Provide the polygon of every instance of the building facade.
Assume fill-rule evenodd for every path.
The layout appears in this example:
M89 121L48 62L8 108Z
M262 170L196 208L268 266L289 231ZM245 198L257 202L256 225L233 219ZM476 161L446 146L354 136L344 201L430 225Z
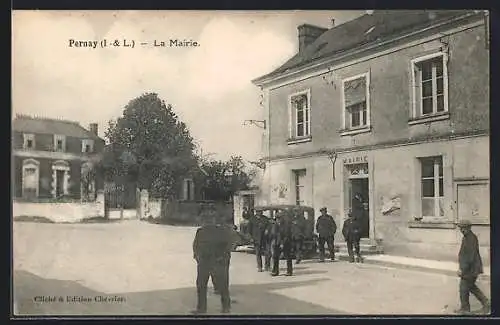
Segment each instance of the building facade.
M354 204L362 203L364 214L364 242L374 247L383 246L384 252L426 257L431 250L441 258L454 258L461 238L454 222L466 217L474 223L485 258L489 257L489 169L489 61L488 16L482 11L375 11L344 24L327 29L309 25L299 26L299 52L278 69L252 82L263 89L265 118L268 122L264 152L267 162L259 199L263 204L278 203L311 205L318 211L322 206L327 206L340 226Z
M98 124L90 124L89 130L82 127L77 122L44 118L37 118L19 114L13 121L12 127L13 191L14 197L18 199L33 200L49 198L63 198L90 200L95 199L97 190L103 189L103 179L96 174L95 164L104 147L104 140L98 137Z

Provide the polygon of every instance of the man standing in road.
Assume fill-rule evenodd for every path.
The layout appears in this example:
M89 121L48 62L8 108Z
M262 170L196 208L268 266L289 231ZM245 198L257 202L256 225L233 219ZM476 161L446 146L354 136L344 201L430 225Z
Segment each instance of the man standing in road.
M470 306L469 297L471 292L481 303L482 307L481 313L490 314L490 304L487 298L481 290L477 287L476 282L479 275L483 273L483 265L479 250L479 246L477 236L471 231L471 222L468 220L464 220L458 223L458 226L463 235L463 237L458 257L459 266L458 275L460 278L460 282L459 287L461 307L454 312L461 314L466 314L470 313Z
M321 214L318 218L316 224L316 230L319 236L318 240L320 256L320 262L324 262L325 256L325 243L327 244L330 254L330 258L333 262L335 259L334 238L337 228L337 226L332 216L326 213L328 208L324 207L320 209Z
M293 213L292 224L292 238L294 245L295 250L296 264L298 264L302 261L302 256L304 243L306 220L303 214L299 209L294 209Z
M219 224L217 215L211 215L211 218L207 218L204 225L197 230L193 244L193 253L194 257L197 262L197 278L196 282L198 303L194 314L204 314L207 310L207 284L210 276L214 281L214 283L221 296L222 310L223 313L229 313L231 302L229 292L229 276L228 272L231 253L234 243L234 238L230 227Z
M293 275L293 263L291 254L292 242L292 235L291 231L290 218L286 211L282 211L277 214L275 225L274 223L272 234L272 248L273 266L271 276L279 276L279 265L281 253L283 253L285 259L287 264L287 271L286 275L289 276Z
M257 260L257 266L258 272L263 272L262 260L262 256L264 256L265 262L265 270L269 272L270 266L270 257L267 253L267 242L268 242L266 229L267 230L269 226L269 222L268 218L263 215L262 210L257 210L255 216L250 219L249 224L249 230L252 237L254 243L255 253Z
M348 217L344 222L342 233L346 241L349 257L349 262L353 263L354 262L363 262L360 252L360 235L361 231L359 221L356 215L349 212ZM354 247L354 252L352 251Z

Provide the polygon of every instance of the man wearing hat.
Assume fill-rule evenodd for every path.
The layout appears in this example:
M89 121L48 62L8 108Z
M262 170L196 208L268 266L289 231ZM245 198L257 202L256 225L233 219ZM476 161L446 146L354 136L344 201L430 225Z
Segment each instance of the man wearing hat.
M257 266L258 272L263 272L262 257L263 255L265 260L264 266L266 272L270 270L270 257L267 251L268 235L269 219L265 216L263 214L262 210L256 210L255 216L251 217L248 224L250 233L252 237L254 243L255 253L257 260Z
M361 228L358 216L349 211L348 214L348 218L344 222L342 230L342 233L346 242L349 256L349 263L358 262L363 262L360 252L360 248Z
M488 314L490 311L490 304L487 298L481 290L477 287L476 282L479 275L483 273L483 268L482 261L479 250L479 246L477 236L472 232L471 228L472 224L469 220L463 220L457 223L457 225L463 235L463 237L458 257L459 266L458 275L460 278L460 283L459 287L461 306L456 312L462 314L466 314L470 313L470 308L469 297L471 292L483 305L482 312Z
M277 214L275 223L273 224L272 237L272 256L273 262L271 274L273 276L279 276L279 267L281 254L283 253L284 258L286 259L287 271L286 276L293 276L293 264L291 251L292 249L292 235L290 217L287 211L281 211Z
M223 313L229 313L231 301L229 294L229 266L231 254L235 239L234 232L231 228L223 224L219 221L220 217L216 213L210 214L210 218L205 218L203 226L197 230L193 243L193 256L197 262L197 279L196 281L198 301L196 310L192 312L199 315L207 312L207 285L209 277L211 277L214 285L221 296L222 310Z
M319 236L318 240L320 256L320 262L324 262L325 254L325 243L327 244L330 254L330 258L333 262L335 259L334 238L337 228L337 226L332 216L326 213L328 208L324 207L320 209L321 214L318 218L316 224L316 230Z

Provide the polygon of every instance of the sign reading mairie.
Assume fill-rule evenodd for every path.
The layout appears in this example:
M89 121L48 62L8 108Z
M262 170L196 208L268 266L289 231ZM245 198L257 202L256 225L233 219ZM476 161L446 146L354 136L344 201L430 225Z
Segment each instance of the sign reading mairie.
M368 156L366 155L363 155L359 156L355 156L343 158L343 163L346 164L350 164L367 163L368 161Z

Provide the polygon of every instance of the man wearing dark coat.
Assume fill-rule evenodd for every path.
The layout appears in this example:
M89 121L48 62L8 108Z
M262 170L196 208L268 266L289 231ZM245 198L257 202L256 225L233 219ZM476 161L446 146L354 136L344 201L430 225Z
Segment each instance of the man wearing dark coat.
M273 263L271 275L274 276L279 276L279 265L281 253L283 253L287 266L287 271L286 275L290 277L293 273L293 264L291 251L293 242L292 237L291 224L290 217L287 212L283 211L277 214L275 224L274 222L272 233L272 253Z
M303 213L302 214L300 210L296 209L293 211L292 226L291 224L292 230L292 238L294 246L293 246L295 250L296 264L300 263L302 259L303 249L305 237L306 220Z
M346 242L349 256L349 262L353 263L354 262L363 262L360 252L360 243L361 229L358 217L350 212L349 211L348 217L344 222L343 226L342 233Z
M466 314L470 313L470 306L469 297L471 292L483 305L482 312L489 315L490 309L490 304L487 298L481 290L477 287L476 282L479 275L483 273L483 268L482 261L479 250L479 246L477 236L471 231L471 222L468 220L464 220L458 223L458 226L463 235L463 237L458 257L459 266L458 275L460 279L459 289L461 306L456 312L462 314Z
M231 254L236 237L232 228L218 221L219 216L215 214L205 220L205 224L197 230L193 243L193 256L197 263L197 278L196 283L198 300L196 310L192 312L199 315L207 312L207 285L209 277L211 277L216 288L221 296L222 312L227 313L230 311L231 303L229 292L229 266Z
M258 272L263 272L262 257L264 256L265 261L264 266L266 271L270 271L270 257L267 252L268 248L267 246L268 242L268 230L270 221L267 217L263 215L262 210L257 210L255 216L251 217L249 221L249 231L252 237L254 244L255 252L257 260L257 266Z
M318 241L320 256L319 262L324 262L325 254L325 243L327 244L330 254L330 258L333 262L335 259L334 238L337 228L337 226L332 216L326 213L328 208L324 207L320 209L321 214L318 218L316 224L316 230L318 234Z

